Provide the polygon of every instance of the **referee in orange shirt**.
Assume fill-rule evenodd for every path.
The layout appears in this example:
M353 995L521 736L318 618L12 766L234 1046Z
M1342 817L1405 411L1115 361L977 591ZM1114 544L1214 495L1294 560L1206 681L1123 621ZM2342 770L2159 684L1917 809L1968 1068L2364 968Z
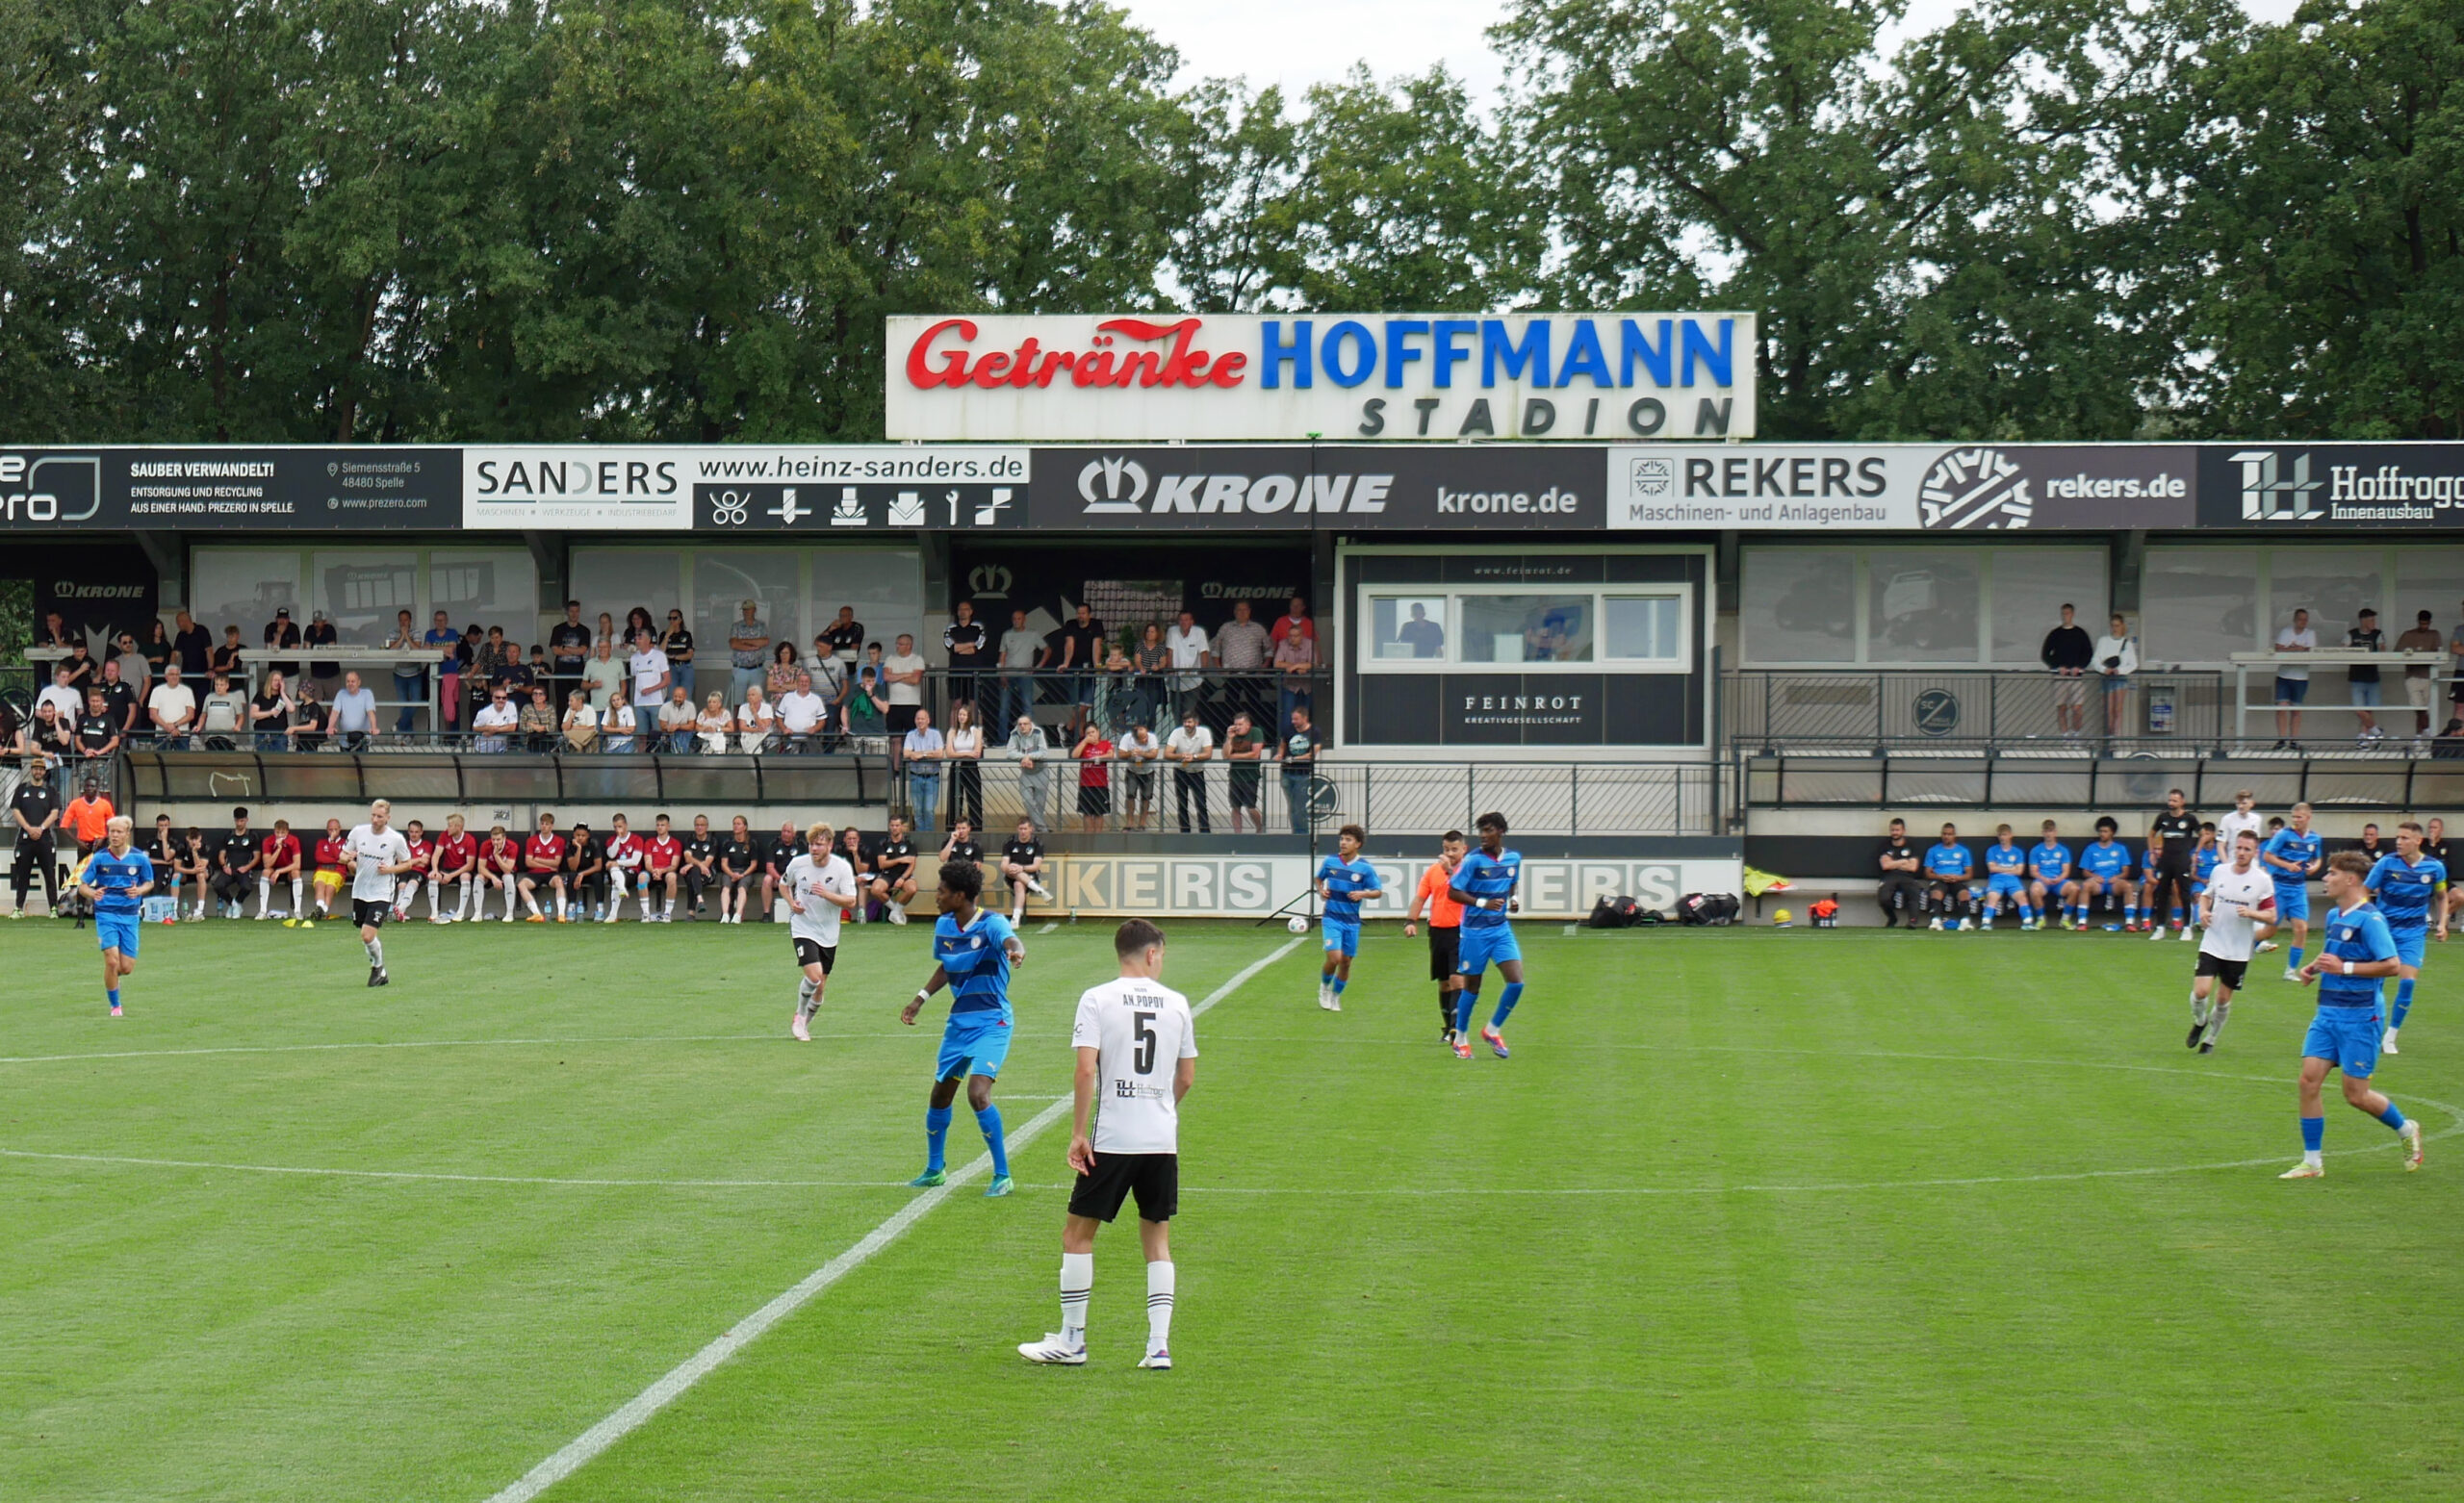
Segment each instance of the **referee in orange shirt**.
M1463 905L1449 895L1453 874L1467 853L1467 841L1459 830L1449 830L1442 838L1440 856L1425 870L1412 900L1403 931L1405 938L1411 937L1425 906L1428 919L1432 980L1437 982L1443 1042L1450 1044L1454 1041L1454 995L1463 984L1456 971Z

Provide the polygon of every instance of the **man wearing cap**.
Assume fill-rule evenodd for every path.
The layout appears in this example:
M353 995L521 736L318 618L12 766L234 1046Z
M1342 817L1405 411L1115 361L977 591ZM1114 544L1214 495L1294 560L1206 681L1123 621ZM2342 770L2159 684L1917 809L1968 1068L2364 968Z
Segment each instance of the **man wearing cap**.
M764 681L771 639L767 624L758 615L758 601L749 598L741 601L741 619L732 624L729 638L732 671L731 703L744 703L751 686Z
M10 823L16 828L11 877L14 903L11 918L22 918L34 876L40 874L48 913L59 912L58 864L52 840L61 824L62 810L58 793L50 786L48 759L38 752L28 756L24 774L10 802Z
M338 632L327 612L321 608L314 611L311 623L302 635L301 641L310 648L340 646ZM330 692L340 672L340 665L334 659L310 659L309 674Z
M2416 714L2415 741L2419 742L2429 734L2435 691L2434 670L2426 664L2405 668L2405 686L2407 701ZM2417 612L2416 626L2397 638L2396 650L2405 652L2439 652L2444 647L2443 638L2434 625L2434 614L2427 610Z
M302 641L299 629L293 620L290 606L278 607L273 620L264 629L263 642L266 649L297 649ZM295 660L271 661L266 664L268 671L283 673L287 678L295 678L300 671Z
M2376 726L2374 710L2382 704L2379 666L2372 663L2348 664L2348 675L2350 702L2355 708L2359 726L2355 741L2362 743L2383 739L2385 732ZM2375 610L2365 607L2358 612L2357 624L2348 632L2348 648L2358 651L2380 652L2387 650L2384 635L2378 626Z

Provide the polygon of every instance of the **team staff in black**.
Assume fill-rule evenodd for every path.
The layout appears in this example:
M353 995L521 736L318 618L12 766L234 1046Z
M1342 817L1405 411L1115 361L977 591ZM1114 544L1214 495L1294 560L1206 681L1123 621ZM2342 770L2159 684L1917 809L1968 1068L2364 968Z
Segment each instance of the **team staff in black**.
M874 851L873 875L868 884L859 890L886 906L890 922L901 926L909 922L906 905L918 892L915 875L916 853L905 818L893 814L888 821L888 838Z
M2166 809L2152 820L2144 863L2150 879L2141 898L2143 925L2159 941L2165 937L2168 905L2171 911L2171 925L2185 940L2193 938L2192 926L2183 915L2195 916L2196 903L2192 890L2199 828L2197 818L2186 811L2185 793L2178 787L2168 792Z
M719 884L718 860L720 842L711 834L707 815L696 815L691 834L683 842L683 863L682 879L688 898L688 921L698 921L702 915L705 893ZM724 917L725 900L723 895L722 908Z
M37 752L26 759L23 777L12 798L9 814L16 832L12 872L13 895L13 919L23 917L32 881L38 871L44 891L47 913L59 913L58 863L53 843L63 813L60 798L50 781L48 757Z
M1019 922L1029 894L1047 895L1040 879L1044 863L1043 849L1036 837L1036 828L1032 820L1022 819L1018 823L1013 839L1005 845L1001 878L1014 896L1010 921L1014 927Z
M1908 839L1904 820L1894 819L1889 822L1888 834L1878 854L1880 880L1877 897L1887 927L1894 927L1906 920L1907 927L1916 928L1915 917L1922 904L1926 887L1920 874L1921 854Z
M974 619L973 603L962 600L956 605L953 621L944 627L943 642L950 669L949 689L953 705L962 701L972 703L976 697L977 679L973 671L989 663L990 637L985 624Z
M754 886L754 878L762 865L761 857L749 832L749 823L744 815L733 817L730 835L718 845L717 865L721 887L721 923L740 923Z
M213 869L210 883L217 902L230 907L235 918L248 892L254 873L262 858L259 836L249 828L247 809L241 807L233 809L233 828L218 837L211 853Z
M981 867L984 863L984 849L975 839L971 822L962 818L954 822L949 837L941 851L940 858L944 863L955 860L964 861Z
M803 836L791 820L783 823L778 834L767 841L763 848L763 891L764 922L773 922L779 896L786 889L785 872L787 867L805 849Z
M569 904L583 909L593 921L603 920L608 894L608 865L604 844L594 834L586 823L577 821L569 832L564 864L567 875L566 892Z
M153 833L142 849L154 865L156 872L155 893L170 897L175 917L178 910L178 888L183 876L190 869L187 842L174 831L168 815L157 815Z

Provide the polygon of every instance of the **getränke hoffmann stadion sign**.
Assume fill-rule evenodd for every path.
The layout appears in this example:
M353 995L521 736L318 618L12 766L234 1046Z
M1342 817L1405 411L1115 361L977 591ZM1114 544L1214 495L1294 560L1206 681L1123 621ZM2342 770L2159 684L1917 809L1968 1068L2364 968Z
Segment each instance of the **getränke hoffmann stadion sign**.
M1456 440L1607 441L1747 439L1756 435L1756 317L1741 313L1537 313L1498 316L1324 313L1301 315L898 316L887 320L886 435L894 441L1081 442Z

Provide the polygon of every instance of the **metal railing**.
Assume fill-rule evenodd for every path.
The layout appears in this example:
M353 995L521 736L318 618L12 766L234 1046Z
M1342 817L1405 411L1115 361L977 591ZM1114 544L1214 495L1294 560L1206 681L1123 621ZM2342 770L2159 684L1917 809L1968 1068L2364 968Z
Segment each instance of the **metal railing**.
M1825 747L1838 750L1919 748L2013 750L2071 745L2130 752L2219 746L2233 736L2235 675L2225 671L2147 669L2132 675L2127 688L2110 693L2098 677L2061 678L2040 670L1734 670L1722 675L1722 726L1731 748L1765 754Z
M2330 756L2204 752L2179 748L2167 756L2043 758L1934 751L1922 754L1792 752L1766 754L1740 749L1730 766L1737 809L1968 807L2098 810L2161 807L2168 791L2179 786L2193 808L2228 807L2236 792L2248 788L2263 808L2283 809L2299 801L2323 808L2412 810L2464 806L2464 758L2372 755L2344 750Z

